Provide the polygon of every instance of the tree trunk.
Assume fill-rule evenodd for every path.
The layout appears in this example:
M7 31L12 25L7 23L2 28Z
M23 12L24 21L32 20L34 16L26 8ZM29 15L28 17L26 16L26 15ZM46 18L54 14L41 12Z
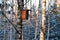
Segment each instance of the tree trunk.
M15 37L16 35L15 39L18 40L22 40L22 22L21 13L21 9L22 11L24 4L23 6L24 1L23 3L24 0L17 0L18 4L18 11L17 15L18 13L17 18L17 29L16 33ZM16 0L15 1L16 3Z
M40 40L44 40L44 36L45 28L45 20L46 8L46 0L42 0L42 24L40 30Z

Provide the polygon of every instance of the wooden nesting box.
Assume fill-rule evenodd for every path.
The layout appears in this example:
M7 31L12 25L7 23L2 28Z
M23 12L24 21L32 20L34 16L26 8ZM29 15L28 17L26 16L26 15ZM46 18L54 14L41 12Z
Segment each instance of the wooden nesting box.
M22 9L21 12L21 16L22 20L24 20L28 19L28 10L24 9Z

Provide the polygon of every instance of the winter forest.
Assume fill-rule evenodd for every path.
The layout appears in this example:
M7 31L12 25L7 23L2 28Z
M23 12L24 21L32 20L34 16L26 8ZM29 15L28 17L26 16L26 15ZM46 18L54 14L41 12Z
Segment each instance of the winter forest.
M60 40L60 0L0 0L0 40Z

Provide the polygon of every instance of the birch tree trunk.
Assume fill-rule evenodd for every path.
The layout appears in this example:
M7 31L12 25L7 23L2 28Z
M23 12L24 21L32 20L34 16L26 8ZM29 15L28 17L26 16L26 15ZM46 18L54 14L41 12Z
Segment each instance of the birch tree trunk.
M23 3L24 3L24 0L15 0L15 3L16 3L16 1L18 2L18 13L17 13L17 10L16 13L17 13L17 27L16 28L17 28L16 35L15 36L17 36L15 37L16 40L22 40L22 19L21 19L21 11L23 9ZM15 9L17 9L15 5ZM16 4L15 4L16 5Z
M42 7L42 24L40 28L40 40L44 40L44 36L45 28L45 20L46 8L46 0L42 0L42 5L41 3Z

